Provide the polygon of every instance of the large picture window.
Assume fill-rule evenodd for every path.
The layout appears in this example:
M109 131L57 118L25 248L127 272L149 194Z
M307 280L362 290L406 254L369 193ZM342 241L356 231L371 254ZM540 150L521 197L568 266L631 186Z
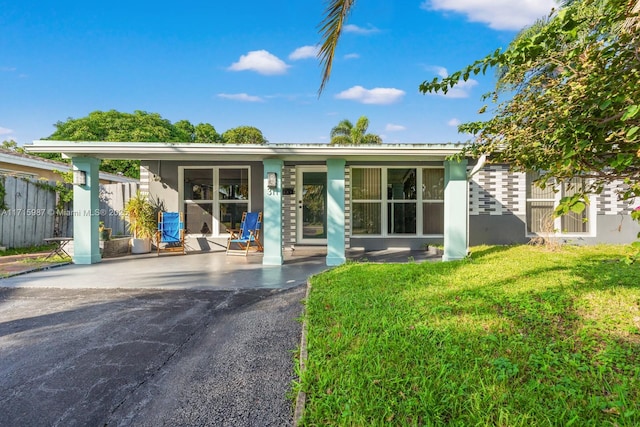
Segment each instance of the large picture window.
M536 185L534 181L539 176L530 172L527 176L526 210L527 220L527 233L532 234L546 233L563 234L582 234L590 232L590 219L594 216L590 215L590 207L585 208L581 213L570 212L558 218L553 214L561 198L571 196L584 190L586 184L583 178L575 178L569 181L554 186L548 185L543 189Z
M185 226L187 234L200 234L216 236L225 234L228 228L238 228L240 224L242 213L250 210L250 169L246 167L220 167L192 168L184 167L182 175L182 198L184 202Z
M353 167L351 173L352 215L352 235L394 236L442 235L444 228L444 168L394 167Z

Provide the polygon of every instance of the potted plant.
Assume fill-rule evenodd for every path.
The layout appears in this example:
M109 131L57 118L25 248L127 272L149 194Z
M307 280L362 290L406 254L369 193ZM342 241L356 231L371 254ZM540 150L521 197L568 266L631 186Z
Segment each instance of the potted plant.
M129 223L129 229L133 236L131 240L131 253L136 254L147 253L151 251L151 241L156 232L157 224L155 208L146 196L137 191L135 196L129 199L124 208L124 214Z
M99 240L102 241L106 241L110 240L112 232L112 228L106 228L103 221L99 221Z

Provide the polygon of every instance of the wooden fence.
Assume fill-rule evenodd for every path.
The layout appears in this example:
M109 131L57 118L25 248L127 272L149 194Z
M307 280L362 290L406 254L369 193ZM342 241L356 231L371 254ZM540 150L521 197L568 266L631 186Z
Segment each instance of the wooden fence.
M16 248L41 245L45 238L64 236L73 236L73 203L59 204L59 196L55 190L55 182L40 181L17 177L0 175L0 196L4 190L4 209L0 210L0 246L11 248ZM126 202L137 191L138 183L100 185L100 221L104 221L105 227L112 228L114 235L127 233L127 223L120 215ZM71 189L70 184L67 188Z
M128 200L135 195L138 188L138 183L118 183L114 184L106 184L100 186L100 219L104 224L105 228L112 228L112 236L123 235L129 234L127 221L123 217L122 213L125 205Z

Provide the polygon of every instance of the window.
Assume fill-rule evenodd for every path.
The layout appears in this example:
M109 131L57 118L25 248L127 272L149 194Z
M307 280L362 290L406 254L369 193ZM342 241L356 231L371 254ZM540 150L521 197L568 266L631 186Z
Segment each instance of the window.
M412 167L394 168L354 167L351 172L352 208L352 235L398 236L441 235L444 229L444 168L420 168Z
M416 212L417 194L416 190L417 180L415 167L410 169L387 169L387 234L416 234Z
M381 235L381 196L382 194L381 189L382 185L380 168L358 168L352 170L352 234L357 235L364 235L368 234L377 235Z
M242 214L250 209L249 167L208 167L206 168L182 168L182 199L184 200L185 226L187 234L201 234L217 236L226 233L226 228L239 228Z
M423 234L429 234L439 235L444 233L444 169L438 168L422 169L422 184Z
M249 189L248 174L248 169L219 169L219 184L218 188L219 200L219 234L225 233L228 228L238 228L240 224L242 213L248 210Z
M593 217L588 206L580 213L571 212L558 218L553 215L554 211L562 197L567 197L585 189L586 185L585 180L581 178L576 178L555 186L548 185L543 189L537 186L534 182L538 175L528 172L527 177L526 210L527 220L527 232L531 234L546 233L575 234L590 233L590 224L589 219Z

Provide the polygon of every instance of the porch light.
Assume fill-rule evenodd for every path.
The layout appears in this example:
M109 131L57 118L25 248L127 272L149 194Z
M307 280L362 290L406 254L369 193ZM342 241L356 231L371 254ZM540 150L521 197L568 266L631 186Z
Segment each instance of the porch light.
M273 188L277 187L277 174L274 172L268 172L267 175L267 187L269 188Z
M86 172L82 170L73 170L73 185L86 185Z

